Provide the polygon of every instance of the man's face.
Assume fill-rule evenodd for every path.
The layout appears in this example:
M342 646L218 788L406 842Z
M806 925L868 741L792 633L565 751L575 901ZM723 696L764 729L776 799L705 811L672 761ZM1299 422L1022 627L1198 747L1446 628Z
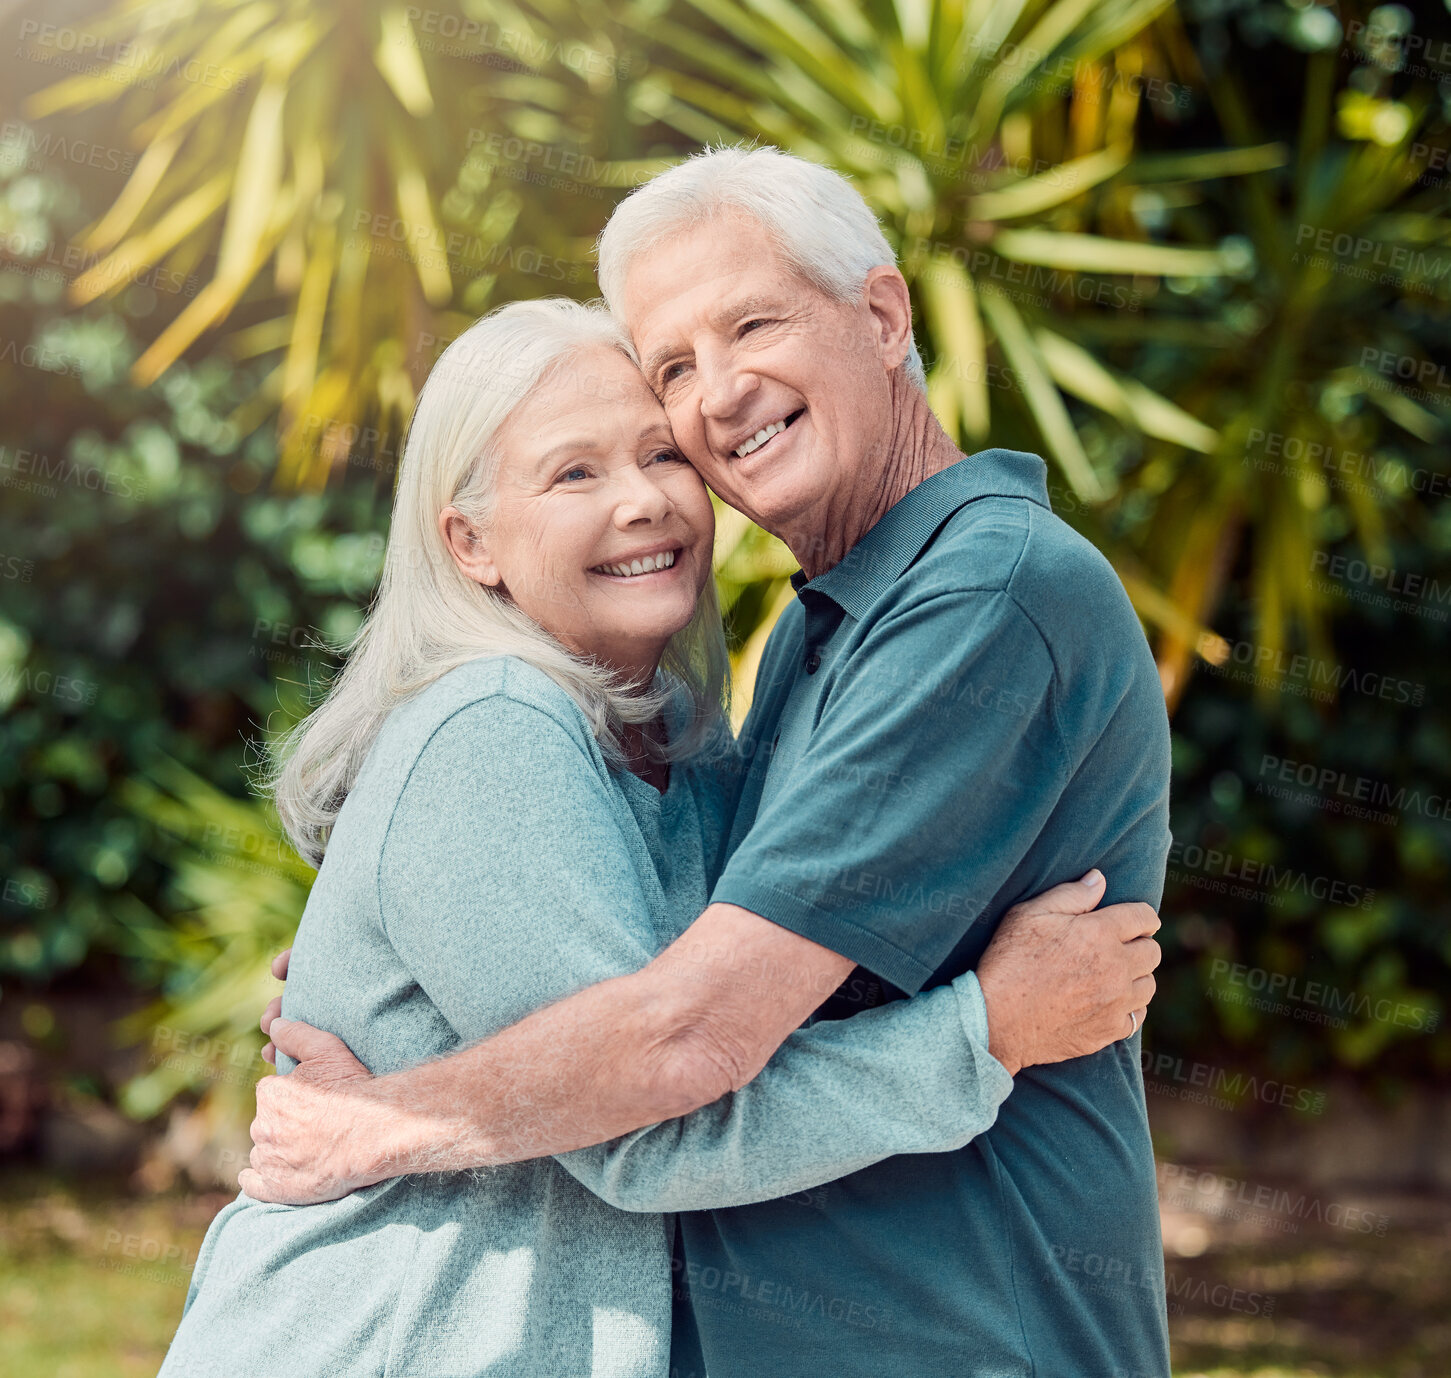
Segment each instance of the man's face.
M800 550L866 482L874 482L885 461L891 426L889 370L901 361L883 341L882 325L868 305L835 302L784 264L769 233L754 218L731 212L681 232L636 260L627 276L620 305L651 387L664 405L678 446L719 496Z

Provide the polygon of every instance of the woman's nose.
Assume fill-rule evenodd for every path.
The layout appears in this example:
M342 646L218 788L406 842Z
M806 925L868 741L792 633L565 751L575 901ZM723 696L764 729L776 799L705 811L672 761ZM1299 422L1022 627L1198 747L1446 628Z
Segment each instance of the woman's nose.
M616 525L625 526L641 520L659 521L672 510L673 505L663 487L648 469L628 465L621 480L622 486L615 508Z

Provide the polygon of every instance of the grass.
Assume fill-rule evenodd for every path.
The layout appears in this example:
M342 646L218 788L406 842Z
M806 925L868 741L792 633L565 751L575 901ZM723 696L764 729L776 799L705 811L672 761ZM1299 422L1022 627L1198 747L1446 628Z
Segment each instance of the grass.
M1390 1224L1383 1236L1323 1228L1258 1239L1200 1224L1193 1257L1171 1256L1168 1265L1176 1378L1446 1378L1451 1347L1451 1209L1445 1201L1405 1201L1387 1212ZM36 1174L11 1174L0 1191L0 1378L129 1378L155 1375L181 1312L191 1269L207 1224L231 1193L137 1197L114 1185L69 1182ZM1183 1218L1167 1236L1182 1237Z
M0 1378L127 1378L154 1377L182 1311L191 1268L208 1221L228 1196L134 1198L99 1185L76 1187L48 1177L8 1176L0 1197L0 1335Z
M1442 1208L1426 1219L1401 1219L1383 1237L1330 1231L1308 1238L1215 1249L1194 1260L1171 1260L1168 1270L1187 1294L1183 1303L1170 1302L1175 1372L1185 1378L1443 1378L1451 1371L1451 1239ZM1238 1292L1243 1307L1250 1296L1272 1300L1272 1315L1243 1315L1226 1302Z

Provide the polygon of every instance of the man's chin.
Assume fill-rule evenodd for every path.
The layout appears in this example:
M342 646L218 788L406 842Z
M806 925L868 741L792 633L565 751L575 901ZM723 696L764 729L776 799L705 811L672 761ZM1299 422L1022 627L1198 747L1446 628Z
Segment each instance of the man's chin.
M792 476L784 472L764 471L751 477L749 482L733 483L716 489L717 495L730 506L766 530L778 535L785 526L802 527L808 523L811 506L810 495L803 492L801 484L792 481Z
M789 483L784 477L778 482L765 481L751 485L738 502L732 500L731 504L764 529L784 541L795 550L802 541L809 545L813 538L819 541L820 496L802 491L802 486Z

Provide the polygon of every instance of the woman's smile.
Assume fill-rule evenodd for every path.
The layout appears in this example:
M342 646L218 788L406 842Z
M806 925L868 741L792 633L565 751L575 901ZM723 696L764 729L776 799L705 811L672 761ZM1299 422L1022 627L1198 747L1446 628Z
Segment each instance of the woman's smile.
M590 568L589 573L621 583L633 583L639 586L655 585L678 576L685 566L677 564L677 557L683 548L678 542L662 546L657 543L649 548L613 558Z

